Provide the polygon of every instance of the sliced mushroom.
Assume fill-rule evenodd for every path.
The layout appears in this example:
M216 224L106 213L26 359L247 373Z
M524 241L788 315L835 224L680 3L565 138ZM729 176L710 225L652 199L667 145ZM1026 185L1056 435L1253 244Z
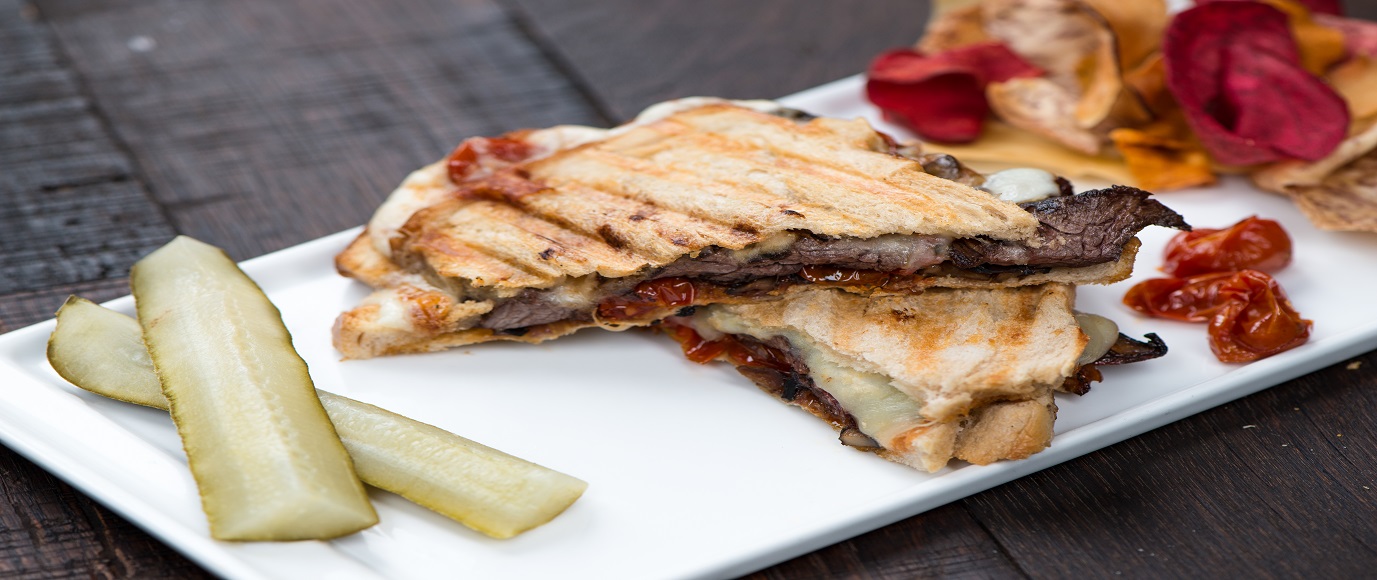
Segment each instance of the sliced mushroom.
M846 427L840 432L839 439L842 444L859 449L877 449L881 447L877 441L863 433L858 429L854 427Z

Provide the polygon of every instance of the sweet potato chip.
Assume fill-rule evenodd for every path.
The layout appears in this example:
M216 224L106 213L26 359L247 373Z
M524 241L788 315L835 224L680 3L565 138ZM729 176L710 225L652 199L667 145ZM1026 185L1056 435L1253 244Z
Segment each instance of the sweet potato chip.
M1113 33L1121 70L1130 70L1135 68L1159 50L1163 32L1169 20L1166 3L1162 0L1082 0L1085 5L1101 16Z
M928 54L934 54L975 44L992 41L984 30L980 7L976 5L970 5L944 11L935 11L928 23L923 36L915 47L917 51Z
M1296 40L1304 67L1313 74L1322 75L1347 55L1344 34L1338 30L1315 22L1312 16L1311 8L1299 0L1262 0L1287 14L1292 34Z
M910 127L924 139L949 142L968 142L978 137L989 106L985 98L985 85L1014 78L1040 75L1042 71L1023 60L1000 43L982 43L929 56L909 49L899 49L882 54L873 61L869 71L866 89L869 100L883 110L887 118Z
M1047 77L1077 96L1080 90L1079 75L1084 60L1092 55L1101 41L1102 20L1077 0L987 0L981 3L982 15L986 31L991 37L1008 45L1010 49L1031 63L1047 72Z
M1216 160L1227 165L1248 165L1290 158L1317 160L1331 153L1346 136L1350 117L1342 98L1328 85L1304 69L1284 12L1260 2L1225 1L1202 4L1177 15L1167 29L1164 45L1167 84L1199 139Z
M1292 187L1289 191L1297 205L1308 218L1318 227L1329 230L1377 232L1377 180L1372 179L1377 173L1377 151L1373 151L1332 173L1317 185Z
M1079 126L1076 119L1077 97L1060 85L1047 78L1037 77L1013 79L1005 82L989 84L986 92L991 108L1000 119L1014 126L1057 142L1075 151L1088 155L1096 155L1102 146L1098 136Z
M1124 80L1127 87L1132 90L1151 112L1158 117L1179 109L1166 84L1165 71L1162 55L1156 52L1133 69L1125 73Z
M1324 159L1314 162L1288 161L1276 163L1252 174L1253 182L1261 188L1289 196L1316 227L1332 230L1377 232L1377 162L1377 119L1369 118L1357 123L1354 134L1343 142L1338 149Z
M928 144L927 150L951 154L977 169L985 171L1015 167L1034 167L1043 169L1073 180L1084 178L1118 184L1138 186L1136 180L1122 161L1101 156L1095 156L1078 153L1056 143L998 121L989 121L979 139L971 144Z
M1354 120L1361 119L1377 114L1377 62L1365 56L1358 56L1332 70L1328 77L1331 85L1344 99Z
M1187 140L1148 130L1121 128L1109 132L1115 146L1123 156L1129 170L1134 176L1140 188L1156 191L1176 189L1215 183L1215 177L1211 169L1211 158L1198 145Z
M1160 0L1080 0L1083 4L1100 22L1099 42L1094 52L1082 63L1082 95L1076 111L1077 122L1082 128L1095 129L1102 133L1109 129L1146 123L1153 117L1146 102L1126 84L1125 71L1132 70L1157 51L1168 17L1165 3Z
M1120 70L1115 38L1107 24L1095 32L1098 40L1093 51L1084 58L1078 71L1078 81L1081 88L1080 97L1075 107L1074 116L1076 125L1084 129L1089 129L1098 125L1110 116L1124 91L1123 79Z
M1256 185L1265 190L1290 195L1298 186L1311 186L1320 184L1326 177L1377 148L1377 119L1370 118L1356 122L1351 132L1351 136L1346 139L1329 155L1318 161L1287 160L1271 164L1251 174L1251 178Z
M1154 51L1167 18L1165 7L1159 0L1137 0L1125 3L1119 0L987 0L980 5L987 33L1009 45L1012 50L1048 72L1045 79L1037 82L1012 84L995 95L995 90L987 91L994 111L1006 122L1055 140L1084 153L1095 154L1106 142L1109 128L1146 123L1153 117L1145 105L1125 84L1123 72L1127 63L1135 64Z

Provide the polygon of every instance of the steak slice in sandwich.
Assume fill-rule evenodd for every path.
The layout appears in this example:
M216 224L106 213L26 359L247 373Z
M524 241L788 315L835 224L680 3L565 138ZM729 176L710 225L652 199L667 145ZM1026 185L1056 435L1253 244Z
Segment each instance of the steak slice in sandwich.
M1057 408L1052 398L1055 390L1083 390L1083 377L1096 376L1093 365L1132 362L1165 355L1165 346L1153 336L1147 344L1127 339L1106 319L1073 311L1074 287L1054 283L1046 285L987 289L931 289L916 294L867 296L831 289L808 289L774 301L699 307L690 315L667 318L660 328L680 342L687 356L693 361L726 360L764 390L825 420L841 431L841 442L916 468L934 472L955 458L978 464L1028 457L1050 444Z
M426 351L491 340L543 341L586 327L624 328L652 323L688 306L765 300L811 285L829 285L863 293L904 293L929 287L1010 287L1050 282L1107 283L1128 277L1138 244L1134 234L1148 224L1187 227L1180 217L1137 189L1118 187L1069 196L1048 176L1040 187L1054 196L1021 205L978 187L982 179L948 158L914 156L862 120L808 118L783 110L761 112L771 105L696 101L663 106L613 130L565 127L468 140L443 161L414 172L378 211L364 232L336 259L339 271L373 286L377 292L337 320L334 344L348 358Z

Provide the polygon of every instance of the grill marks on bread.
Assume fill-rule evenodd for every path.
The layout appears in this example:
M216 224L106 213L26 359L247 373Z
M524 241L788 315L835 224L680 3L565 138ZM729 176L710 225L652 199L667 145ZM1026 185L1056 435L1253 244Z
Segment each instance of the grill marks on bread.
M736 250L786 230L804 230L820 234L871 237L891 233L1027 239L1037 230L1037 219L1023 210L964 185L928 175L917 162L888 154L882 138L863 121L815 120L802 127L790 120L726 105L697 108L602 141L561 152L458 187L453 198L415 213L392 242L393 258L444 277L467 279L475 286L506 288L551 287L567 277L630 275L715 246Z
M991 291L980 289L932 289L921 293L892 296L864 296L836 290L815 289L797 292L777 301L712 307L750 320L761 328L802 333L827 348L850 368L892 377L894 386L922 404L924 416L940 421L966 415L972 408L1000 400L1024 400L1058 384L1077 370L1077 360L1088 341L1071 314L1075 288L1060 283Z

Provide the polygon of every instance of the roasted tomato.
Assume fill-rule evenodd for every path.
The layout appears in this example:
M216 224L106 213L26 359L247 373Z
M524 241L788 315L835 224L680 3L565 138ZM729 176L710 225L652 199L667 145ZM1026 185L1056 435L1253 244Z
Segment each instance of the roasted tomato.
M597 310L599 317L606 320L623 320L640 318L663 309L693 305L697 292L693 282L685 278L672 277L641 282L635 289L635 294L627 297L618 296L609 298L600 303Z
M495 167L513 164L524 160L532 154L533 147L525 141L503 137L475 137L464 140L447 158L448 174L452 182L457 184L466 180L479 167Z
M783 353L769 346L756 342L746 343L731 335L725 335L718 339L709 341L703 338L690 327L672 323L666 323L667 333L679 342L688 360L699 363L706 363L724 354L731 363L738 366L764 367L783 372L789 372L793 369Z
M1224 362L1251 362L1295 347L1308 340L1312 322L1301 318L1289 301L1279 284L1268 274L1255 270L1243 270L1238 272L1210 273L1184 279L1176 278L1152 279L1134 286L1124 298L1124 303L1135 310L1151 316L1194 322L1209 322L1210 345L1217 358Z
M1252 362L1293 348L1307 342L1312 326L1312 321L1303 319L1290 303L1281 287L1271 276L1256 270L1243 270L1232 276L1227 283L1220 286L1218 293L1224 300L1224 306L1211 318L1208 329L1211 349L1220 361L1231 363Z
M1190 322L1204 322L1210 320L1221 307L1224 299L1220 296L1220 288L1233 277L1234 273L1224 272L1202 275L1187 279L1179 278L1155 278L1140 283L1132 287L1123 299L1124 304L1139 312L1150 316Z
M703 338L690 327L677 324L666 323L666 332L680 344L685 355L691 361L702 364L715 359L725 350L725 341L709 341Z
M1250 269L1274 272L1288 265L1292 257L1292 244L1289 236L1278 222L1253 216L1225 229L1198 229L1177 234L1167 245L1163 270L1172 276L1187 277L1213 272L1223 272Z

